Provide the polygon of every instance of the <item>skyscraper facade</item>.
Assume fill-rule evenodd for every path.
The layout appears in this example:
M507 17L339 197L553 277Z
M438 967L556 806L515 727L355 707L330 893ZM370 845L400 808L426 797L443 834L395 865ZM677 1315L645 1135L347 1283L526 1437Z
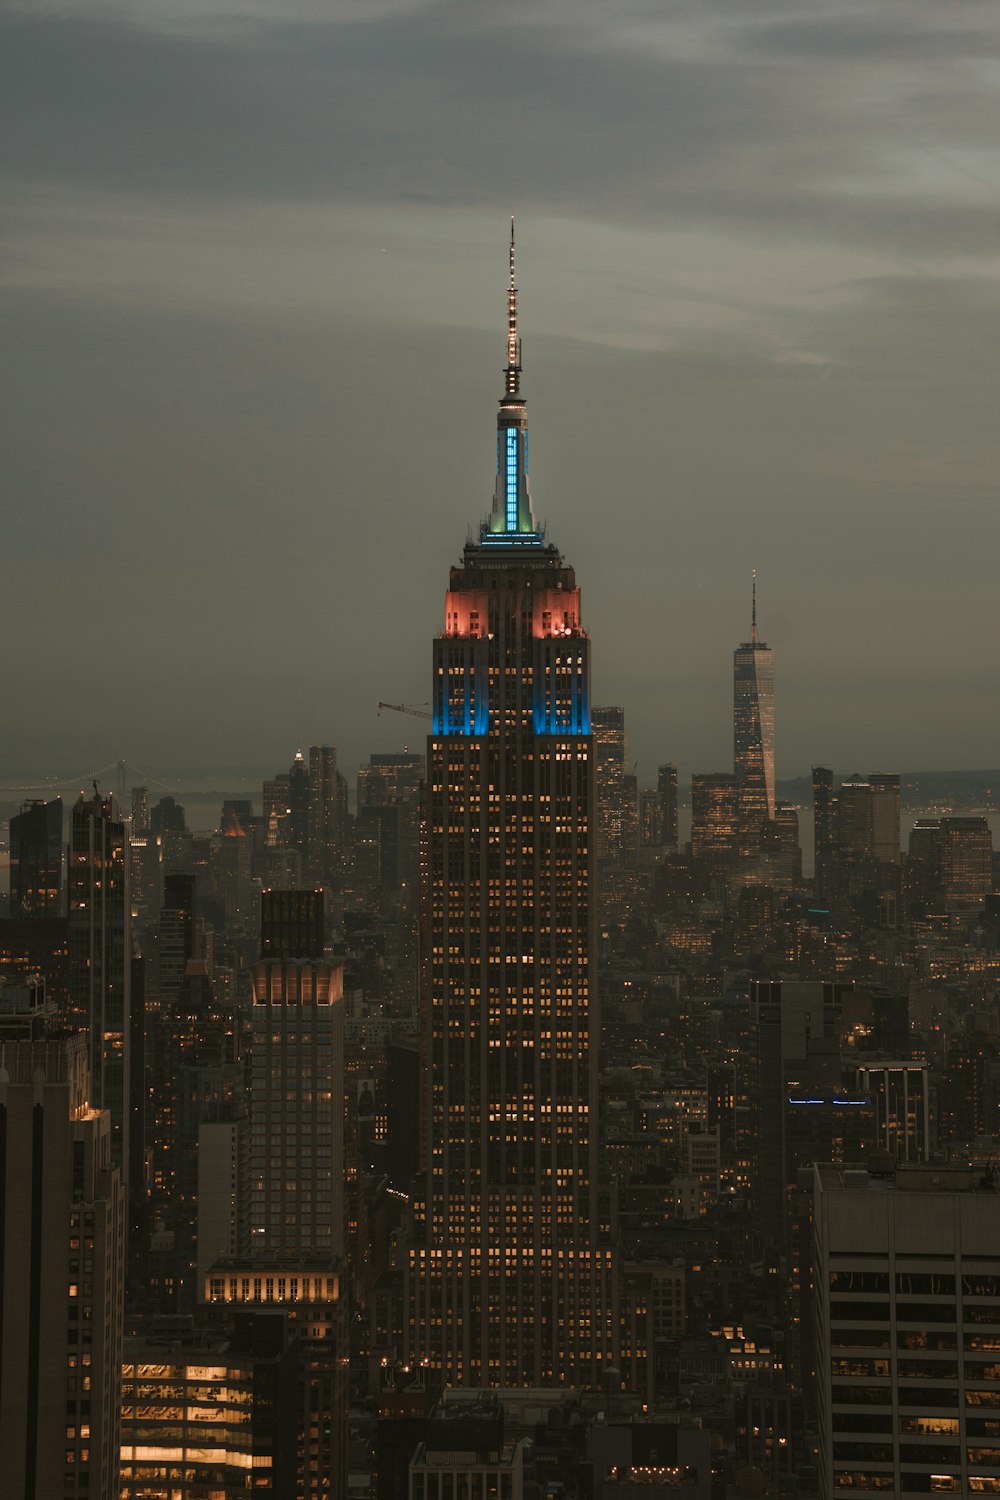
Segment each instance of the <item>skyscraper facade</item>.
M869 783L871 855L874 859L883 863L899 864L900 858L900 778L898 774L869 774Z
M754 576L751 637L737 648L734 654L734 768L739 788L741 853L754 856L758 851L764 823L775 816L773 652L758 637L756 613L756 584Z
M117 1500L119 1406L124 1268L124 1205L119 1174L111 1165L111 1123L109 1115L88 1105L90 1081L85 1035L67 1032L42 997L8 984L0 998L0 1410L1 1494L20 1497L85 1496L92 1500Z
M189 1500L210 1496L214 1500L236 1500L252 1491L291 1496L296 1494L296 1391L300 1348L286 1315L279 1310L236 1314L233 1330L173 1328L169 1341L153 1323L146 1337L132 1336L124 1344L121 1439L121 1485L115 1500Z
M667 848L675 850L678 846L678 779L677 766L671 762L658 767L657 790L659 802L659 825L660 843Z
M10 877L11 915L23 917L56 916L60 914L62 899L62 838L63 806L60 797L49 801L31 801L10 819Z
M497 477L493 510L451 574L443 629L433 646L433 726L429 741L422 921L423 1177L414 1199L414 1231L406 1274L406 1354L458 1385L594 1384L616 1351L613 1247L598 1223L596 934L594 882L594 750L589 707L589 650L574 573L536 525L528 485L526 406L521 394L513 240L511 246L506 380L498 417Z
M314 745L309 748L309 768L307 842L308 863L311 879L329 883L335 878L337 862L343 853L344 823L341 788L345 779L338 773L336 747L328 745Z
M623 709L619 707L595 707L591 714L591 725L594 738L594 770L596 797L596 849L599 865L617 867L624 862L634 864L638 841L637 817L638 813L636 780L627 771L626 735Z
M726 773L695 773L692 777L692 809L691 850L694 858L707 860L718 866L729 866L735 861L738 847L738 833L739 789L736 778Z
M253 966L252 1051L250 1110L251 1117L250 1204L252 1254L291 1257L342 1255L344 1247L343 964L319 958L264 958Z
M92 1108L110 1110L112 1120L112 1151L115 1162L127 1171L128 1100L130 1083L129 1042L131 995L131 913L127 831L114 797L102 797L96 788L91 798L81 795L72 810L68 876L69 906L70 1013L74 1023L86 1029L89 1043L90 1077L89 1102Z
M1000 1288L995 1254L1000 1232L1000 1199L991 1170L919 1165L870 1172L819 1163L814 1168L814 1270L816 1291L820 1485L824 1500L878 1494L906 1497L930 1493L968 1496L1000 1493L1000 1456L994 1423L1000 1400Z
M814 820L814 887L817 898L828 899L831 893L834 871L836 801L833 772L827 767L818 766L812 768L813 814Z

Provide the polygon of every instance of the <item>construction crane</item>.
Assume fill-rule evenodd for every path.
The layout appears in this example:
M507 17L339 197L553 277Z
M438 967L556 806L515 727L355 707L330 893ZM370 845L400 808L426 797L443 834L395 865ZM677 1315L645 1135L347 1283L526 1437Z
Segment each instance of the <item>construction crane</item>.
M429 720L432 716L426 704L396 704L384 702L379 702L378 711L379 715L384 708L392 711L416 717Z

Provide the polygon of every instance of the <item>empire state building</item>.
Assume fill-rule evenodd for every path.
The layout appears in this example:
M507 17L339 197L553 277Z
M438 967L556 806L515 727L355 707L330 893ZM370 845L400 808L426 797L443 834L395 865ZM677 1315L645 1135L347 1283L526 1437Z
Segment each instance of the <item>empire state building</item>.
M422 1167L406 1268L406 1357L439 1369L448 1385L595 1385L616 1356L618 1317L616 1276L608 1228L599 1226L596 1135L599 1022L596 991L594 752L590 724L590 653L575 576L535 521L528 481L528 420L522 395L512 224L505 385L498 412L496 488L491 512L450 576L442 630L433 643L433 724L429 741L422 913L421 1037L423 1054Z

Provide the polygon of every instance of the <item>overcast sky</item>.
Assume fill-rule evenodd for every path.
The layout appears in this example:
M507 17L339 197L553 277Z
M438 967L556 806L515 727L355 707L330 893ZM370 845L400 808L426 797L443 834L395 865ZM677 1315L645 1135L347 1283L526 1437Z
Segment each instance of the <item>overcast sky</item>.
M0 299L2 315L4 770L76 771L123 756L142 767L286 765L297 744L337 743L343 768L420 736L417 721L375 715L378 699L425 701L449 566L491 501L504 337L507 219L517 214L524 372L535 506L578 576L593 646L595 702L623 704L641 780L663 759L704 770L731 766L731 650L749 631L750 568L758 569L760 628L775 652L778 775L824 761L845 771L1000 765L997 624L1000 319L1000 8L989 0L399 0L6 0L0 11Z

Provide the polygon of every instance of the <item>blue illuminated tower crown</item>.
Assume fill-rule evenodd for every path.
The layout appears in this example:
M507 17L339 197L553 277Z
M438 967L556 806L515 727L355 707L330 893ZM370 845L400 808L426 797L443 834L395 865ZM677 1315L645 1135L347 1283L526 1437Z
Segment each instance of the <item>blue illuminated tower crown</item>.
M528 424L526 404L520 393L521 346L517 325L517 289L515 277L515 252L514 221L512 217L509 260L507 360L505 370L505 389L500 401L498 414L497 469L493 509L481 528L481 542L494 545L539 545L544 536L535 521L528 480Z

